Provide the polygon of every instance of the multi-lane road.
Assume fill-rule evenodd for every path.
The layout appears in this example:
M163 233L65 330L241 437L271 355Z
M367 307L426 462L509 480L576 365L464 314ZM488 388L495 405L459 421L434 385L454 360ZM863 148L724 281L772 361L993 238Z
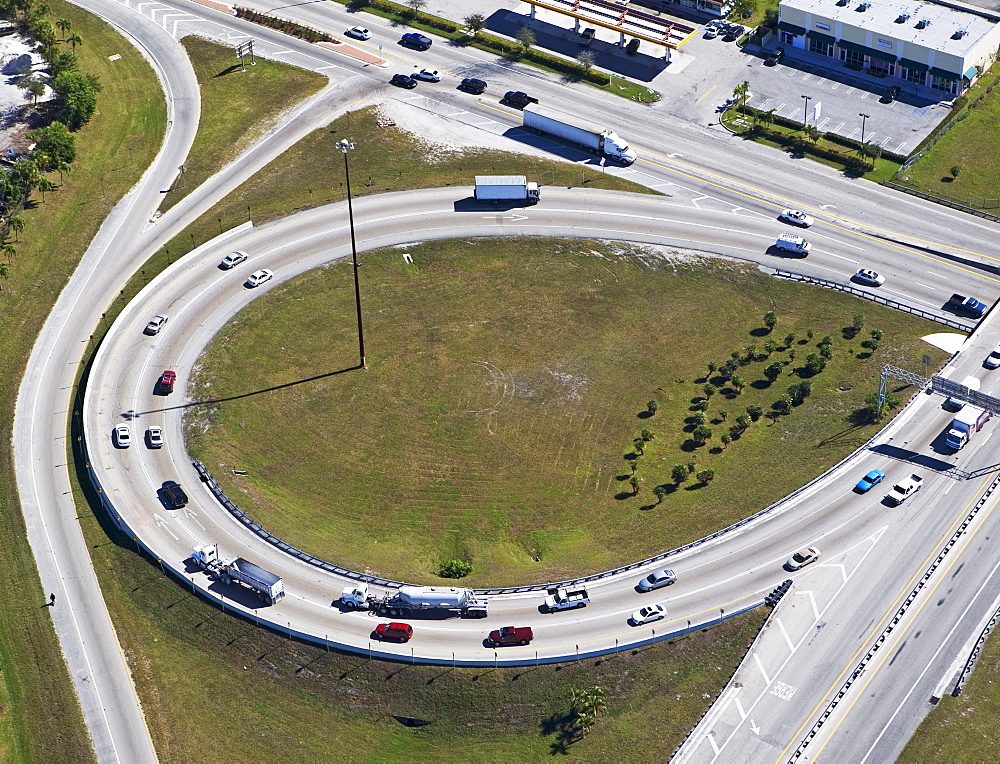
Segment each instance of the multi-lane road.
M994 302L999 291L990 272L996 227L855 181L753 145L740 144L690 124L663 124L656 111L537 76L504 70L492 82L535 91L547 103L612 114L643 159L623 175L669 194L665 200L545 190L544 203L519 219L454 211L454 192L429 191L358 203L359 234L365 247L450 235L584 235L652 242L746 257L760 256L780 227L773 216L788 201L810 208L821 220L810 234L816 250L799 268L842 280L861 264L886 273L893 298L935 310L954 289L966 289ZM197 95L189 69L163 30L213 23L236 40L249 26L183 2L140 5L158 23L115 3L94 3L93 9L131 32L160 70L171 106L172 128L167 146L138 189L115 211L51 316L29 365L14 424L19 487L44 585L65 597L55 620L101 760L145 761L154 757L77 528L59 522L69 514L62 440L73 367L100 312L148 253L290 143L346 105L384 97L386 74L256 27L252 33L279 55L327 73L334 84L151 228L145 223L190 141ZM128 411L139 413L136 425L163 421L170 444L180 444L179 411L152 405L151 382L161 368L188 369L213 332L252 295L241 288L240 277L214 268L224 251L215 250L180 262L124 314L101 356L113 371L93 376L105 385L88 393L88 441L111 495L151 548L178 565L194 542L218 540L227 554L243 554L280 570L291 594L274 609L295 618L297 630L359 647L366 643L371 619L331 608L338 584L242 535L202 491L192 491L197 506L185 514L156 511L155 485L190 470L183 453L112 452L106 436ZM781 670L796 672L810 659L827 666L846 666L902 592L962 508L975 499L978 483L935 473L904 513L880 510L876 494L861 500L848 492L858 470L895 464L890 456L869 454L799 496L759 525L670 563L683 577L669 592L669 629L756 601L784 575L779 565L801 541L824 545L824 563L800 577L806 582L869 546L843 589L860 588L865 597L830 596L824 614L822 650L797 650ZM637 638L623 618L640 595L629 591L633 577L592 587L594 604L579 613L539 616L537 596L496 599L488 623L528 618L536 627L538 654L552 656ZM323 238L343 235L343 214L319 210L236 236L224 246L255 252L255 267L273 266L280 279L344 253ZM434 114L519 141L540 141L515 130L519 116L495 103L454 93L452 81L404 96ZM424 655L482 657L482 625L456 620L427 629L411 645ZM883 436L924 449L949 418L928 398L911 407ZM796 703L769 710L776 747L793 746L813 707ZM435 48L424 61L445 70L460 56L464 66L491 66L479 53ZM172 313L169 328L154 341L141 336L141 327L152 312ZM959 586L946 601L977 611L976 585ZM833 678L820 673L808 682L818 708ZM868 708L848 718L892 720L893 730L905 728L895 715ZM960 453L959 463L974 466L983 442ZM992 345L992 335L978 339L969 366ZM579 153L541 141L540 146L579 161ZM826 751L841 750L865 737L855 733ZM878 737L898 747L900 735ZM57 475L41 486L37 474ZM872 626L857 613L859 599ZM897 463L891 475L909 468Z

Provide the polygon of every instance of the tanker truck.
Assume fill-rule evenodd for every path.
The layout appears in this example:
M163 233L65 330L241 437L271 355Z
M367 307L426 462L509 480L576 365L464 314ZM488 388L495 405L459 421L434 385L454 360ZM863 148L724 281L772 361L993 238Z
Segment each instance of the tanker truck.
M487 613L487 602L485 598L477 598L473 590L454 587L426 587L405 585L380 597L370 594L367 583L356 583L344 588L340 602L347 608L367 609L382 615L396 617L416 614L451 613L466 617L485 617Z
M255 591L267 604L274 604L285 595L282 578L242 558L238 558L226 563L220 558L217 544L205 544L194 548L191 559L213 579L228 585L234 582L238 582Z

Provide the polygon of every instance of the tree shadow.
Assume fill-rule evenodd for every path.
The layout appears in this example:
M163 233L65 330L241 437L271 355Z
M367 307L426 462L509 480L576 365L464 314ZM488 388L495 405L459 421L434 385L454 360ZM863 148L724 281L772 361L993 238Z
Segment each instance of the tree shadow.
M614 499L621 501L635 496L634 492L630 491L622 491L614 495Z
M751 387L757 390L765 390L769 388L773 384L770 380L766 379L760 379L752 382L750 384Z
M637 418L642 419L648 419L653 417L653 413L652 413L647 410L637 413Z
M540 725L543 736L556 736L550 745L550 755L567 755L571 745L580 739L579 729L575 722L576 714L571 711L563 714L557 712L542 720Z
M754 329L749 332L750 336L757 337L764 337L770 334L772 330L770 330L765 327L759 327Z

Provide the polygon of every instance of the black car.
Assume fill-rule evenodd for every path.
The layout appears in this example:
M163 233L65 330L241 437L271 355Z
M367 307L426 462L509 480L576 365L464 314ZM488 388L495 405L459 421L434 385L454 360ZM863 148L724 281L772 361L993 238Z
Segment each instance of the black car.
M162 492L168 503L174 508L180 508L184 506L188 503L188 497L182 487L176 481L168 480L163 483L161 487Z
M880 102L886 104L891 103L898 98L901 90L899 86L890 86L883 94L880 99Z
M539 103L538 99L527 95L527 94L521 91L508 91L505 95L503 101L516 108L522 109L529 104L533 103L535 104Z
M390 83L391 84L408 89L414 89L417 85L417 80L414 78L405 74L397 73L391 78Z
M470 93L478 95L482 94L487 89L487 83L481 79L471 78L464 78L458 88Z
M778 47L768 53L765 58L764 64L767 66L773 66L779 63L783 58L785 52L782 47Z
M432 39L418 33L407 33L402 36L400 43L408 47L414 48L418 50L425 51L429 49L432 45Z

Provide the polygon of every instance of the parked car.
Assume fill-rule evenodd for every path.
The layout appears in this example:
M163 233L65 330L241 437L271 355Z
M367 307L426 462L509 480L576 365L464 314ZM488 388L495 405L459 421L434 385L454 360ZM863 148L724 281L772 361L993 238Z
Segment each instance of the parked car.
M147 447L151 449L160 449L163 445L162 428L155 426L147 428L145 435Z
M725 28L722 40L726 42L731 42L736 40L746 32L744 25L734 24L730 24Z
M783 59L785 51L783 47L778 47L766 54L764 62L765 66L773 66L779 63Z
M113 436L116 447L123 449L129 448L131 444L131 439L130 428L125 424L118 424L113 431Z
M641 592L646 592L670 585L676 582L676 576L672 570L663 570L654 572L643 578L638 582L637 587Z
M533 633L531 627L512 627L508 626L490 632L486 641L490 647L517 645L526 645L530 643L533 638Z
M176 379L176 372L169 370L164 370L160 376L158 383L159 393L166 395L172 393Z
M376 626L375 632L376 638L386 640L395 640L405 644L412 636L413 630L410 624L398 622L392 622L390 623L381 623Z
M503 101L516 108L522 109L530 103L539 103L538 99L530 96L522 91L508 91L504 96Z
M885 477L885 473L880 470L872 470L865 475L856 485L855 487L859 492L864 493L868 491L873 487L882 481Z
M631 615L629 621L635 626L641 625L663 619L666 615L666 611L663 605L659 604L655 604L642 608Z
M820 551L814 547L806 547L794 553L785 565L786 570L794 571L813 563L820 557Z
M162 482L161 490L163 495L169 505L174 508L180 508L187 505L188 501L188 497L180 484L172 480Z
M891 103L895 100L898 100L901 90L900 86L893 85L888 88L887 89L880 98L880 102L887 104Z
M421 34L415 33L407 33L402 36L400 43L408 47L414 48L418 50L425 51L431 47L433 41L429 38Z
M345 31L345 35L361 40L366 40L370 39L371 35L370 31L366 28L358 26L353 26Z
M585 28L580 36L580 44L585 46L590 44L593 40L596 34L596 28Z
M1000 344L998 344L987 357L984 362L984 367L988 369L993 369L1000 368Z
M713 39L717 37L719 33L719 26L709 26L707 25L704 30L704 39Z
M410 76L400 73L398 73L393 75L390 80L390 84L407 89L414 89L418 84L416 79Z
M424 68L415 70L410 76L413 78L430 82L440 82L441 77L437 69L435 70Z
M241 263L246 261L248 259L248 255L242 251L235 251L224 257L220 264L223 269L230 269Z
M267 269L261 269L256 271L246 280L245 285L248 288L254 288L273 278L273 273Z
M157 335L169 319L166 315L158 314L153 317L147 324L145 328L144 333L148 335Z
M458 88L470 93L478 95L482 94L487 88L487 84L484 80L473 78L464 78Z
M885 282L885 277L874 271L875 270L861 268L857 271L852 278L856 281L865 285L877 287L882 286Z
M812 217L801 211L796 209L784 209L779 216L779 220L803 227L809 227L813 225L815 221Z

